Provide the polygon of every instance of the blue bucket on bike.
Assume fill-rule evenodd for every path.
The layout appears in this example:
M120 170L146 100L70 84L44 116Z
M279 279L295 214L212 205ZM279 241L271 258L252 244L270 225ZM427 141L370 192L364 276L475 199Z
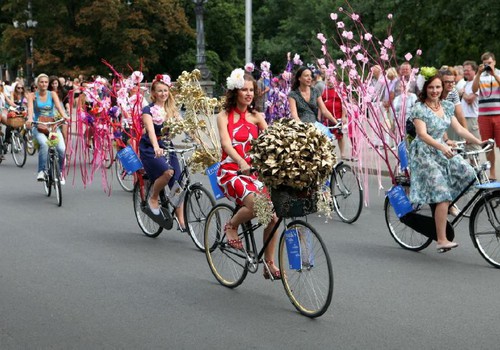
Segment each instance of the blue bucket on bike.
M400 218L413 211L413 207L409 199L406 194L404 189L400 184L391 188L387 193L390 203L394 210L398 218Z
M212 190L214 194L214 196L216 200L220 199L224 197L224 194L218 184L217 179L217 173L220 167L220 162L214 164L206 169L206 173L209 178Z
M128 146L117 152L117 156L120 161L121 162L123 167L129 174L133 173L142 168L142 164L139 158L132 148L131 146Z

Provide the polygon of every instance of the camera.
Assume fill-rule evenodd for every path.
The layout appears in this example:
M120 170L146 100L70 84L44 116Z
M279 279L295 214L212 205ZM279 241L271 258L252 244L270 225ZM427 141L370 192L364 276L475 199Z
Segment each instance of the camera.
M487 64L485 64L484 67L484 71L487 72L491 72L492 70L492 68Z

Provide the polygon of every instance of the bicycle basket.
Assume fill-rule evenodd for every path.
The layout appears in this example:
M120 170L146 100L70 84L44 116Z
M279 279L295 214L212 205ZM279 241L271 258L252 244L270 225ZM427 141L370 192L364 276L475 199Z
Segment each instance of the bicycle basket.
M306 188L306 189L301 190L286 186L279 186L281 187L271 189L271 197L277 216L285 218L306 216L306 215L317 212L317 200L316 192Z
M22 116L17 116L15 117L11 117L7 118L6 123L9 126L13 128L19 128L23 126L25 122L25 118Z

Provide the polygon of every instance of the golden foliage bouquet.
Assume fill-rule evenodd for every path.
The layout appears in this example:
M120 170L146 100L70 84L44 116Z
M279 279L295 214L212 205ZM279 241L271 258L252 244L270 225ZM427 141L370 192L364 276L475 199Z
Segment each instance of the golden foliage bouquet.
M202 172L208 167L219 161L221 157L221 148L216 128L214 115L221 105L219 99L207 97L204 92L199 82L201 75L200 70L196 69L191 72L184 71L177 79L172 89L177 104L180 109L182 105L185 109L183 120L171 119L165 122L163 130L165 134L167 131L170 138L183 132L191 136L199 145L196 151L194 152L189 161L192 171L197 172Z
M298 122L292 119L283 118L275 122L256 139L252 143L252 165L258 169L260 178L268 187L277 188L281 186L287 186L296 189L309 189L316 191L331 173L336 161L333 142L312 124Z

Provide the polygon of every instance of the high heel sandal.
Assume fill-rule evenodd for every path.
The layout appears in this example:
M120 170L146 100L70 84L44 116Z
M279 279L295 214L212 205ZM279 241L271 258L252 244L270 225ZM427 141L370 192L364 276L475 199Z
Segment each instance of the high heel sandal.
M229 223L231 222L227 222L224 227L224 233L226 236L227 240L227 244L231 247L238 250L243 250L243 246L242 242L240 238L234 239L229 239L229 235L228 237L227 232L229 230L237 230L237 227L234 226Z
M274 261L270 260L266 260L265 263L266 266L264 268L263 276L266 280L271 279L271 275L272 276L272 280L280 280L281 278L281 274L279 269L271 273L270 266L275 266L274 263Z

